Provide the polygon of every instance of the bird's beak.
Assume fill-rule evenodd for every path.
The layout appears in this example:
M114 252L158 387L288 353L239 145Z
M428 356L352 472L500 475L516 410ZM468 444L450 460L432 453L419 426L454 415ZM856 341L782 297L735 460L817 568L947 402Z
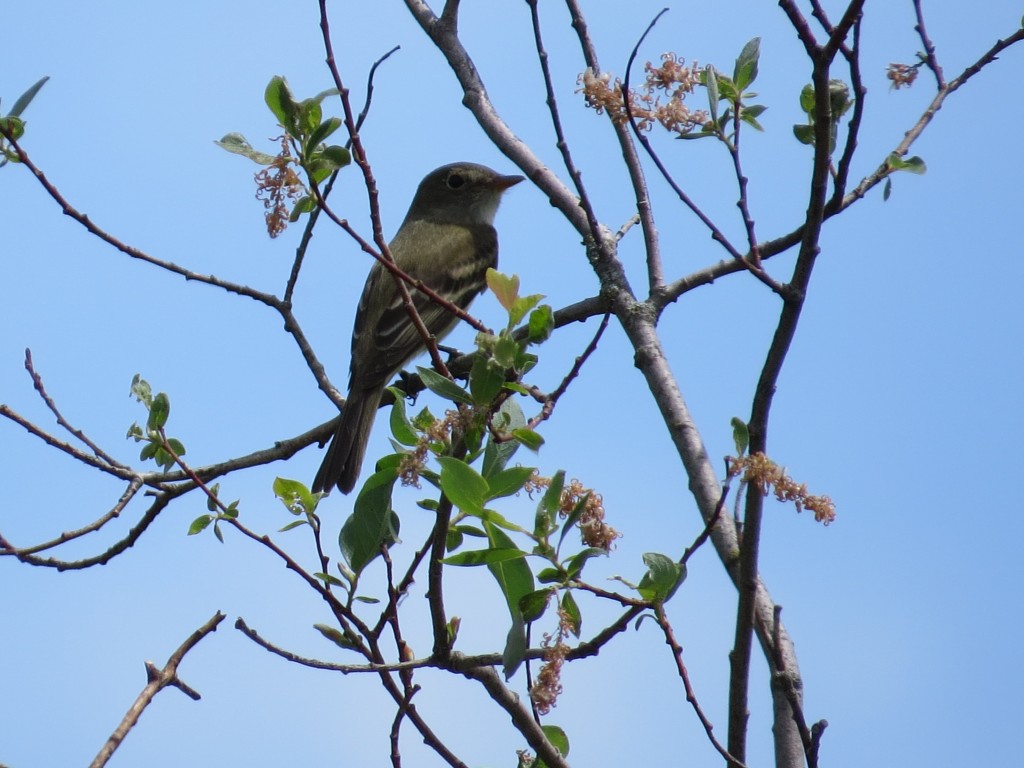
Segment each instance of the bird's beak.
M498 176L491 182L491 186L498 191L504 191L513 186L523 181L525 177L518 175L507 175L503 176Z

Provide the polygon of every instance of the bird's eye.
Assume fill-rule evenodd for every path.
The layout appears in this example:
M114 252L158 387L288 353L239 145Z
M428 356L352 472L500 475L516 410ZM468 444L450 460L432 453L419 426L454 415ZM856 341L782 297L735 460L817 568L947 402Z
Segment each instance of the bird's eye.
M464 176L456 172L451 174L447 177L446 182L447 186L451 189L459 189L465 182Z

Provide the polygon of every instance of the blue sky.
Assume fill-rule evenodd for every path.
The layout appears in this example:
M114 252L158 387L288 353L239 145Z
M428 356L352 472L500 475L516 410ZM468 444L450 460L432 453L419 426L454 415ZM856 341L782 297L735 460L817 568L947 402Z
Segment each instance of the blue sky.
M1011 548L1024 532L1015 498L1024 378L1019 294L1020 102L1013 96L1024 54L1014 48L950 99L913 151L929 163L926 176L898 176L888 203L878 190L827 226L807 306L775 400L769 451L794 477L836 500L839 518L829 529L774 503L767 507L761 568L798 647L809 719L829 719L821 756L828 766L1000 763L1017 750L1021 560ZM392 711L375 681L310 672L269 656L229 626L236 616L296 653L344 661L310 626L327 619L317 599L268 554L230 533L226 544L184 533L205 505L196 497L174 505L135 547L104 568L60 574L0 560L0 678L11 695L0 697L0 762L13 766L82 764L94 755L144 683L143 660L159 662L218 608L230 619L187 658L181 674L205 696L198 704L173 691L162 693L114 759L120 765L302 764L383 765ZM74 205L124 241L190 268L281 293L299 232L267 240L247 161L219 150L212 141L236 130L267 151L277 130L261 99L270 76L285 75L299 96L329 88L314 3L138 4L111 1L7 8L0 112L43 74L52 78L29 109L25 147ZM244 300L128 260L65 217L23 168L0 169L4 300L0 305L0 401L47 427L52 424L22 367L26 347L67 418L124 461L138 454L123 434L143 413L127 393L135 372L172 397L171 427L198 465L241 454L303 431L333 415L275 314ZM548 443L534 460L546 473L562 468L603 494L609 521L625 534L614 556L590 575L639 578L647 550L679 554L701 527L672 447L620 332L612 329L544 431ZM395 232L419 178L441 163L469 159L514 172L473 123L448 70L399 3L362 3L332 8L338 65L360 103L369 64L396 44L403 48L381 68L364 138L379 184L386 233ZM763 239L789 231L804 213L810 155L790 134L810 68L776 4L738 2L674 5L644 45L641 61L669 50L727 71L748 38L763 37L759 94L766 133L743 137L752 208ZM649 624L565 673L565 693L551 719L570 733L573 764L721 764L686 704L663 643ZM762 285L740 274L690 293L666 311L661 327L672 367L715 460L731 452L730 417L745 416L779 306ZM25 545L85 524L109 508L121 490L5 422L0 425L0 533ZM547 119L525 3L464 3L462 31L496 105L520 137L564 177ZM502 266L557 307L594 294L596 285L576 236L537 190L523 183L508 194L498 215ZM889 92L883 69L891 61L911 62L919 47L908 3L869 3L863 40L868 106L854 177L869 173L900 140L932 96L927 75L910 91ZM709 549L698 554L670 610L698 696L723 738L735 592ZM295 299L298 317L337 385L345 384L352 315L369 261L345 236L325 225L317 232ZM630 194L609 127L573 95L581 63L564 8L543 8L547 43L569 137L604 222L616 227L630 216ZM424 672L418 707L470 766L511 765L522 742L472 683ZM676 177L731 236L742 233L726 154L711 142L677 142L653 136ZM990 2L963 9L927 8L930 32L950 77L1017 26L1021 11ZM455 570L449 609L463 616L460 649L484 652L502 645L508 616L489 574ZM253 529L272 532L289 520L270 489L276 474L311 481L321 454L309 449L287 463L236 474L221 484ZM727 258L649 170L669 277ZM588 16L604 69L620 74L636 38L663 4L636 1L627 15L594 5ZM593 322L567 330L543 348L536 383L552 388L593 333ZM752 672L751 765L771 764L767 669L759 661ZM351 172L332 200L368 234L362 188ZM408 493L402 515L406 558L430 524ZM72 548L68 558L94 552L123 535L141 508L129 507L116 529ZM353 500L335 493L322 508L326 525L340 526ZM402 745L409 764L438 765L409 730ZM644 268L636 232L621 251L639 286ZM421 588L407 599L408 627L425 615ZM614 612L584 605L585 634ZM500 309L484 296L474 313L497 326ZM502 511L529 521L533 504L523 498ZM386 451L386 431L379 422L369 453ZM783 280L793 259L782 255L768 269ZM305 557L298 533L280 539Z

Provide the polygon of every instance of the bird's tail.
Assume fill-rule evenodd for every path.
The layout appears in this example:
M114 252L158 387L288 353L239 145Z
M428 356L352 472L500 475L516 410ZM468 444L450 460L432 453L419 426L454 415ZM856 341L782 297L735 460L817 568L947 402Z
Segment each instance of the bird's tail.
M375 417L383 392L382 386L366 390L350 392L331 443L313 482L312 492L329 491L336 485L345 494L352 491L358 478Z

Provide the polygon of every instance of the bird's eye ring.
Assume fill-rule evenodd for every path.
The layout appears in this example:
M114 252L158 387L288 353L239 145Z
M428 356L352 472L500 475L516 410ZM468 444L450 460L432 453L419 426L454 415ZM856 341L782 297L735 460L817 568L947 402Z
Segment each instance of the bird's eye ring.
M446 182L447 186L451 189L459 189L465 182L464 178L461 174L454 172L447 177Z

